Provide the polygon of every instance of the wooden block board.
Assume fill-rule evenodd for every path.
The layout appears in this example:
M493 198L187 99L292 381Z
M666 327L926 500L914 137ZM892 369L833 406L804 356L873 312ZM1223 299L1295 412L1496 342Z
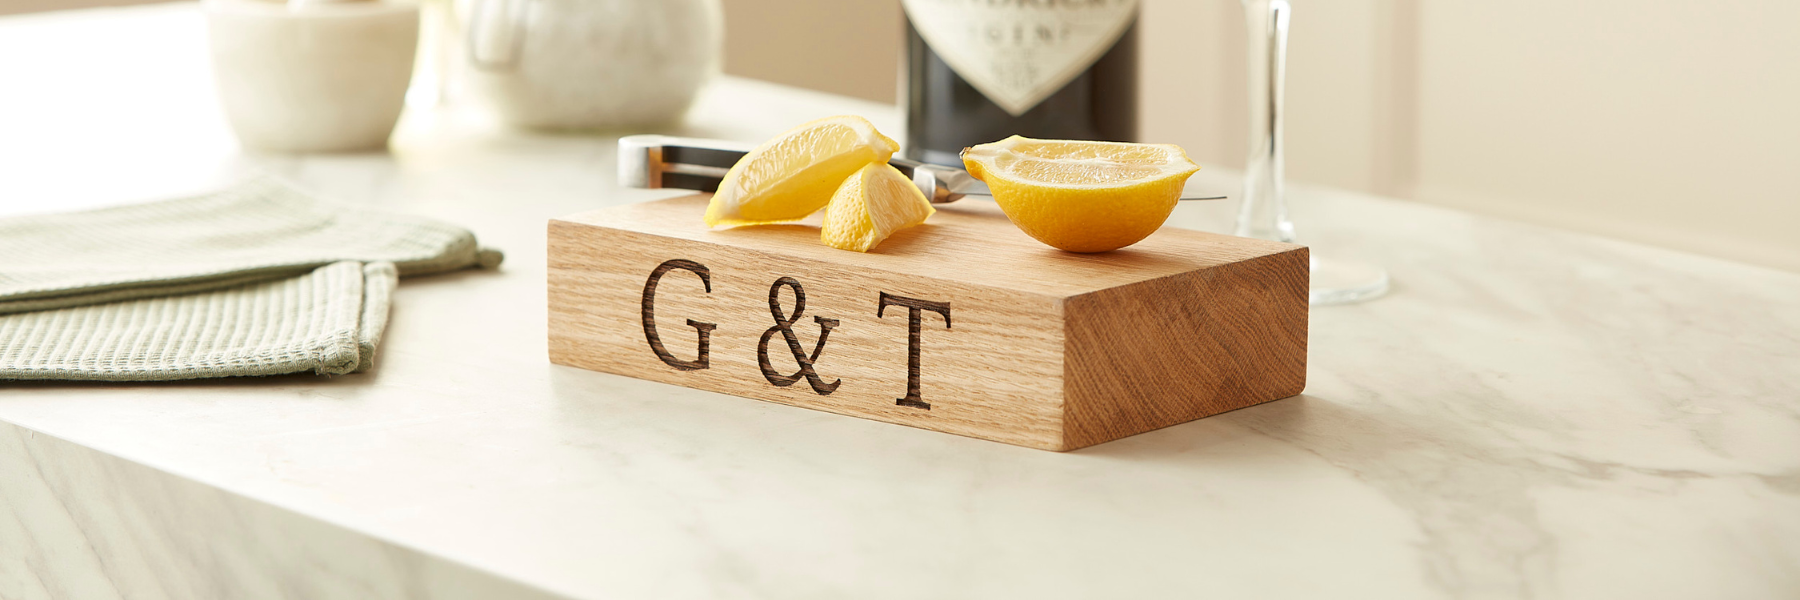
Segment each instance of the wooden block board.
M708 230L700 219L709 196L703 194L571 215L549 222L549 354L554 363L1048 450L1066 451L1293 395L1304 389L1308 314L1308 251L1300 246L1167 227L1132 247L1101 254L1069 254L1041 244L1014 228L991 202L967 200L942 207L927 223L898 233L866 255L823 246L816 226L784 225Z

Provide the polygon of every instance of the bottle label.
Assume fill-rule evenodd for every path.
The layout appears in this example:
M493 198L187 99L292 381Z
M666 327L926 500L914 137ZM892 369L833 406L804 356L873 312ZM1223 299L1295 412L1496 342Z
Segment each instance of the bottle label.
M1138 0L901 0L906 14L918 34L956 73L1000 107L1014 116L1022 115L1080 75L1110 49L1135 19Z

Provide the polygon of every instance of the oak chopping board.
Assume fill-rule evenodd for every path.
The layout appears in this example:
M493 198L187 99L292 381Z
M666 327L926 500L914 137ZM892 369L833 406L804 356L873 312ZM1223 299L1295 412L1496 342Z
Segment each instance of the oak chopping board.
M708 230L701 220L709 195L702 194L574 214L549 222L549 355L554 363L1048 450L1070 450L1301 393L1305 384L1308 313L1308 250L1302 246L1166 227L1136 245L1104 254L1074 254L1047 247L1014 228L992 202L968 201L943 206L927 223L897 233L866 255L823 246L816 225L780 225Z

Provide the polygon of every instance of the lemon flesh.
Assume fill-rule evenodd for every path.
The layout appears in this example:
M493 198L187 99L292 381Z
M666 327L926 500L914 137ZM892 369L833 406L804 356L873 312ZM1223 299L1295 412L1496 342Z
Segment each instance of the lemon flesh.
M819 119L796 127L762 144L737 162L727 173L703 217L709 227L788 222L803 219L826 205L842 181L866 165L886 162L898 148L898 143L879 132L865 118L845 115Z
M825 210L820 241L831 247L866 253L895 232L923 222L936 211L919 189L904 175L885 162L865 166L845 180L836 190Z
M1108 251L1131 245L1147 237L1164 223L1178 201L1187 178L1199 169L1178 145L1044 140L1015 137L966 149L962 156L967 170L976 178L987 183L997 204L1014 224L1035 239L1061 250L1087 253Z

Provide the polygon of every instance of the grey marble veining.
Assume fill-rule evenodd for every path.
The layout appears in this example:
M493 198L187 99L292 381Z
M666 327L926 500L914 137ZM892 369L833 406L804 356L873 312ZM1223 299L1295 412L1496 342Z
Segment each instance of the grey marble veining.
M160 7L54 18L0 19L0 57L34 44L66 44L65 64L156 75L186 88L155 88L105 114L56 109L46 70L0 61L0 80L34 93L0 95L0 160L0 215L72 208L197 188L256 169L272 170L344 201L427 214L466 225L510 255L503 270L404 280L376 371L365 375L139 385L0 383L0 597L519 597L535 593L587 598L1093 598L1097 597L1422 598L1800 598L1800 275L1367 196L1298 186L1293 208L1303 236L1322 251L1359 255L1387 266L1396 281L1392 295L1368 304L1314 310L1306 394L1077 451L1055 454L549 365L544 349L544 220L559 214L670 195L612 185L612 139L509 133L460 110L409 114L390 154L299 157L237 155L211 103L189 7ZM727 78L710 88L681 134L754 140L815 116L855 111L897 132L894 108ZM1231 207L1215 203L1181 207L1176 225L1223 230ZM132 36L144 53L103 59L78 50L99 34ZM1208 168L1190 188L1236 190L1233 173ZM105 149L68 138L114 131ZM75 159L111 177L69 177Z
M553 598L552 594L353 531L18 426L0 422L0 502L9 518L0 518L0 566L0 594L10 600L144 598Z

